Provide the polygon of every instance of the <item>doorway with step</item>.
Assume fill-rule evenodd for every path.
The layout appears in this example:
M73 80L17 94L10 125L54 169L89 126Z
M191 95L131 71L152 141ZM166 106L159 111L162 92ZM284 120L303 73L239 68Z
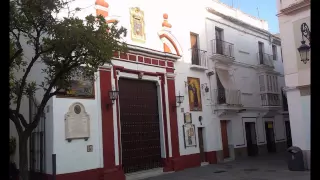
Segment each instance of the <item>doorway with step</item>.
M256 130L255 126L257 124L254 122L245 122L246 139L247 141L247 150L248 156L257 156L258 154L258 150L257 139Z
M220 121L221 129L221 137L222 143L223 155L223 159L227 159L230 158L229 142L228 139L228 129L227 124L228 126L228 121L226 120L222 120Z
M274 123L271 121L266 121L265 124L265 129L267 144L267 149L269 153L275 153L276 151L275 135L274 132Z
M199 145L200 157L200 161L201 163L206 162L204 148L204 144L203 135L204 129L203 127L199 127L198 130Z
M287 144L287 148L291 147L292 145L292 139L291 132L290 121L285 121L286 136Z

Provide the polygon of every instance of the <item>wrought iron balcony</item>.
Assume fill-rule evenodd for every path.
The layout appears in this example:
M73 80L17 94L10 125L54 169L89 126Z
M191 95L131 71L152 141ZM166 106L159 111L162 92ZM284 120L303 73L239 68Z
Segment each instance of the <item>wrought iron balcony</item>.
M212 49L213 47L212 52L213 54L217 54L226 56L234 58L234 46L233 44L222 40L214 39L212 41L211 39Z
M262 104L262 106L281 106L280 99L280 95L278 94L269 93L265 93L260 95Z
M264 53L259 53L261 52L257 53L258 59L260 65L265 65L273 68L274 67L273 62L273 55L268 54Z
M208 52L197 48L192 48L190 49L191 53L191 58L193 66L194 65L202 66L203 67L207 67L207 57L206 52Z
M241 100L241 91L239 90L230 90L222 88L218 88L220 89L215 89L213 90L213 94L212 99L213 97L213 103L216 104L236 105L242 105Z

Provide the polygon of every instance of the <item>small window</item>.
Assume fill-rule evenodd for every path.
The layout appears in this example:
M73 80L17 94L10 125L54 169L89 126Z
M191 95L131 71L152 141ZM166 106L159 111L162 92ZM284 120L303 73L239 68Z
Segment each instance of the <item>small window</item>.
M272 46L273 60L277 60L277 46L276 45L272 45Z

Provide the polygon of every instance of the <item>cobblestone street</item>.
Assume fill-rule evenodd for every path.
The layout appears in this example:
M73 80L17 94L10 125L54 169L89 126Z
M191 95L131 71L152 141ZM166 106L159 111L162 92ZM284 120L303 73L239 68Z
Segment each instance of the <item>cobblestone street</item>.
M286 163L284 154L274 154L260 157L249 157L245 159L229 162L227 163L210 165L194 168L188 169L181 171L155 177L144 179L147 180L310 180L310 171L299 172L289 171Z

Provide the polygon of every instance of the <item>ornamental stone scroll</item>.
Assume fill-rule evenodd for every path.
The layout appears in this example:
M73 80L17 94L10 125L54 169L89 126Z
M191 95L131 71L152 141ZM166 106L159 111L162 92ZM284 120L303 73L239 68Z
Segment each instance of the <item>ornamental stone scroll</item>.
M65 114L65 139L69 142L70 142L74 139L83 139L87 141L90 135L90 120L89 116L85 110L85 109L82 103L77 102L73 104L69 107L69 111Z

